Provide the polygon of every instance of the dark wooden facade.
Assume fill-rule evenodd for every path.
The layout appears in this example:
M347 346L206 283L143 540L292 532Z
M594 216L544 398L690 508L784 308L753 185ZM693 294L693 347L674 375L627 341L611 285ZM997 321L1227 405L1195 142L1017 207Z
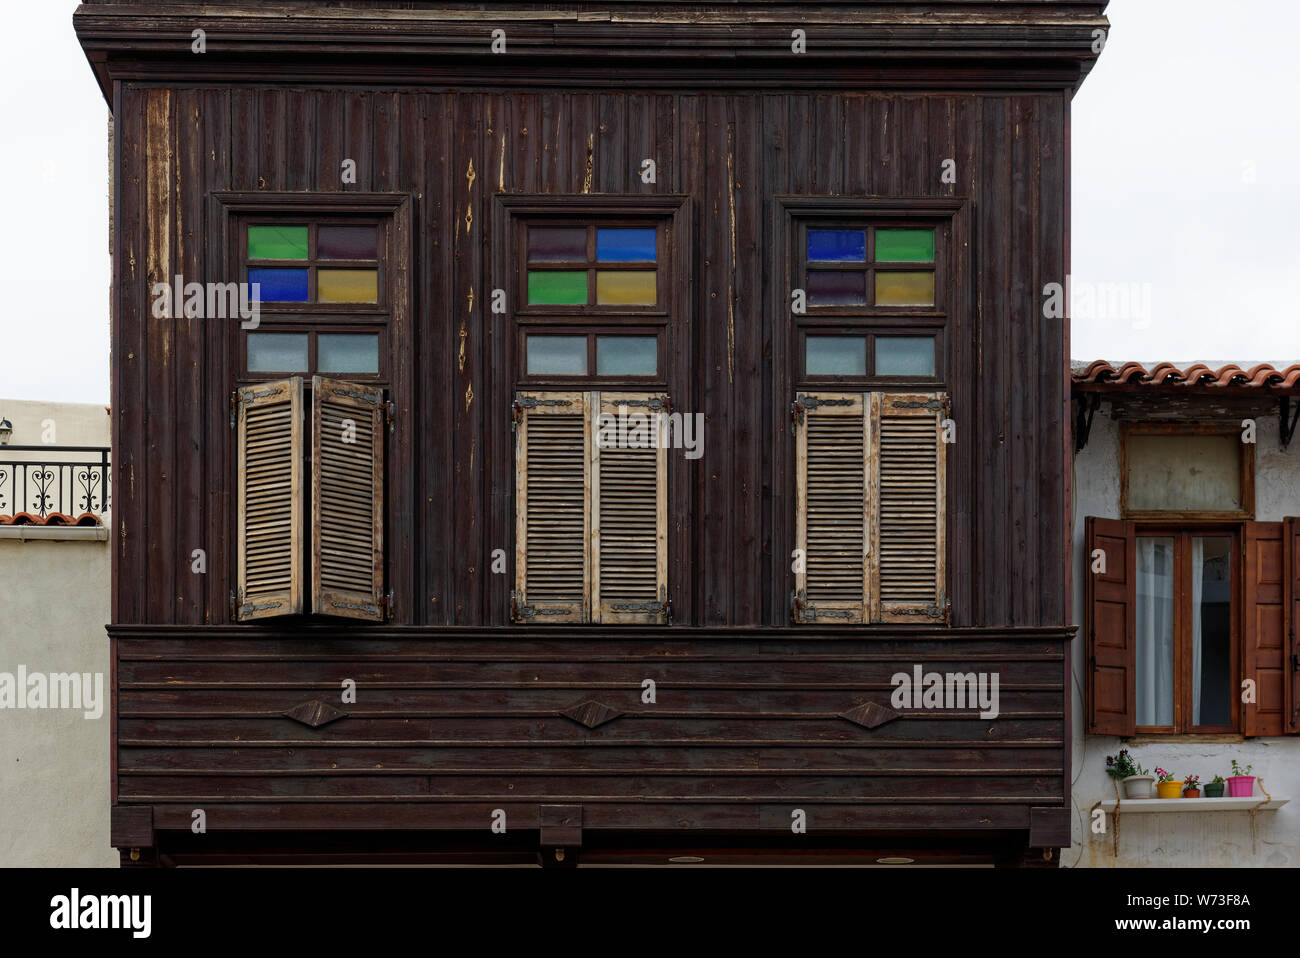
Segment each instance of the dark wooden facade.
M330 835L365 834L362 857L416 847L474 858L547 843L544 806L566 806L582 827L551 844L778 849L954 848L992 858L1069 842L1069 325L1042 315L1042 288L1068 273L1069 101L1093 60L1104 2L598 5L615 19L578 18L595 4L495 4L467 19L450 4L350 4L348 17L277 17L271 8L84 3L74 22L115 116L113 353L114 469L114 844L170 855L316 853ZM511 397L518 386L511 326L485 307L504 267L502 198L561 195L584 200L675 198L689 227L689 271L675 280L686 313L668 386L680 408L707 416L705 458L672 461L671 624L657 628L537 628L510 623L511 576L491 573L492 550L513 548ZM152 317L149 288L177 273L203 281L229 278L222 210L256 198L323 209L368 202L397 211L388 255L406 299L391 325L390 397L395 405L385 531L390 622L370 627L321 618L232 625L234 451L229 398L238 381L238 323ZM946 384L959 437L949 456L947 557L952 626L791 626L794 464L789 412L794 389L782 202L952 208L956 296L945 333ZM871 730L840 716L865 702L889 703L889 675L911 668L1001 673L1002 717L919 712ZM305 701L334 701L345 677L360 689L345 718L312 728L282 715ZM587 699L624 713L594 729L560 714ZM493 27L507 29L509 54L487 53ZM507 810L509 841L488 829L495 808ZM808 835L791 835L791 809L808 811ZM190 835L190 811L202 807L209 836ZM808 53L789 52L793 28L807 30ZM339 182L345 158L357 159L356 184ZM657 183L642 182L641 159L656 159ZM191 54L191 30L202 27L208 52ZM656 705L640 701L645 678L659 684ZM207 573L192 574L190 554L206 549Z

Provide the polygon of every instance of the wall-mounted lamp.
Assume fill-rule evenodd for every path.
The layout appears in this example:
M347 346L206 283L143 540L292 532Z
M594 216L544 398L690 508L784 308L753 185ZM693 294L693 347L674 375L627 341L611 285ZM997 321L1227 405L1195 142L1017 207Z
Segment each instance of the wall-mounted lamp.
M4 445L8 444L13 428L12 423L5 418L0 418L0 445Z

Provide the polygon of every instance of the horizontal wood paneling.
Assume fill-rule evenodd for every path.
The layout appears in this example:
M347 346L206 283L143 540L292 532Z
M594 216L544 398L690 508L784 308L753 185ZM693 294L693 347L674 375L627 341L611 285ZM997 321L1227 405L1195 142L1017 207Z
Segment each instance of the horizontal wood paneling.
M539 803L582 804L584 829L721 828L742 831L789 828L791 808L806 807L816 829L1024 827L1030 807L1062 803L1064 635L1028 632L963 634L955 644L932 632L877 641L846 633L834 639L808 638L788 630L763 637L697 632L671 639L609 637L599 648L571 635L540 641L523 629L488 632L385 630L362 644L344 630L244 639L237 628L178 631L115 629L118 683L118 802L154 806L156 827L170 828L174 809L203 803L211 831L257 827L356 827L482 828L493 807L536 823ZM867 701L889 704L894 672L911 673L915 663L927 670L998 673L1002 715L994 722L971 710L903 710L903 716L872 731L837 716ZM590 698L624 714L592 729L562 716L560 711ZM302 702L330 703L346 716L314 729L282 714ZM397 807L422 803L426 817L415 827ZM356 681L356 703L341 702L343 680ZM655 703L642 702L643 680L656 682ZM695 809L667 819L668 806Z

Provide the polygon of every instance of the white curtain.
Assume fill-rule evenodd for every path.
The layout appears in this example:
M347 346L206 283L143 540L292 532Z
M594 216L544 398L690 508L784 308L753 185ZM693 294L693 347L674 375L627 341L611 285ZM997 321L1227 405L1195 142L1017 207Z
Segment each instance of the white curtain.
M1137 632L1136 641L1137 725L1142 726L1167 726L1173 723L1174 562L1174 543L1172 538L1140 537L1137 541Z
M1204 588L1205 558L1205 539L1198 536L1192 539L1192 594L1193 716L1193 725L1201 726L1202 651L1203 634L1202 625L1202 612Z

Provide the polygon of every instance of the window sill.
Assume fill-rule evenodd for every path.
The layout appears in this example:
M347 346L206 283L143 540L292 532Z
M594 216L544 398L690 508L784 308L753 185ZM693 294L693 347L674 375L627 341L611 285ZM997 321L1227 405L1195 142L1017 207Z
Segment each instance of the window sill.
M1284 798L1266 798L1262 795L1243 798L1239 797L1206 798L1148 799L1105 800L1099 804L1102 809L1112 813L1118 806L1124 814L1171 813L1195 813L1223 811L1277 810L1290 801Z
M110 532L103 526L41 526L17 525L15 526L0 526L0 540L10 539L24 541L46 540L63 541L107 541Z

